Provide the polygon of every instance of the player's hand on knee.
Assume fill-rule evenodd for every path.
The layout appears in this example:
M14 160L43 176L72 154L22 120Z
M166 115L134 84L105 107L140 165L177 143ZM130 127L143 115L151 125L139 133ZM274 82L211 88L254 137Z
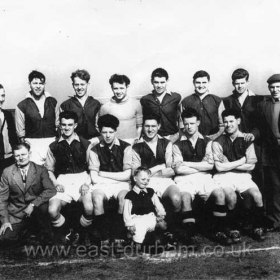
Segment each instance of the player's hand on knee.
M81 194L81 196L83 196L87 194L89 190L89 185L85 184L83 184L80 188L80 190L79 190Z
M157 216L156 219L157 223L157 227L158 227L163 230L166 230L167 228L167 224L165 220L163 219L166 217L162 216Z
M128 226L127 228L128 232L132 235L134 235L136 231L136 227L134 226Z
M65 189L63 185L59 184L55 186L57 187L56 188L57 192L64 192L64 188Z
M255 140L255 136L251 133L243 133L244 137L244 140L247 142L253 142Z
M4 235L8 227L9 228L11 229L9 230L13 231L13 229L11 223L7 222L8 223L3 223L1 227L0 228L0 235Z

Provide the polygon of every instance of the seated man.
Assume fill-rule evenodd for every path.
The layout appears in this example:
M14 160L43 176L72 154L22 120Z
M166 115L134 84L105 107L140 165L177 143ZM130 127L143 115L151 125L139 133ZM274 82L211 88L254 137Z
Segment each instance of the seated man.
M47 226L49 223L47 210L49 199L56 194L56 190L49 177L46 168L38 165L30 161L30 146L26 143L22 143L13 147L13 153L16 163L6 168L3 173L0 184L0 218L1 222L0 235L0 244L3 245L14 243L20 239L23 229L25 229L28 223L28 220L32 218L32 222L36 221L45 231L44 233L49 235L51 231L47 231Z
M77 115L73 112L65 111L59 114L61 136L59 139L50 144L46 161L46 166L49 172L49 176L56 188L57 194L50 200L49 207L49 213L52 219L52 225L56 230L59 241L65 242L65 235L68 228L65 222L65 218L61 213L61 208L65 206L73 200L83 202L84 209L84 213L81 217L80 224L84 227L88 226L91 222L87 220L88 213L92 209L88 209L87 200L88 197L84 195L90 188L91 181L88 172L88 166L87 162L90 144L89 141L77 135L75 132L77 125Z
M158 196L162 197L165 205L169 211L168 216L169 227L170 225L170 216L174 213L180 211L181 206L180 193L173 180L174 172L171 166L172 164L172 143L168 140L157 134L160 128L160 118L156 115L147 115L144 117L143 128L143 138L140 139L137 144L133 145L132 158L133 170L135 170L141 166L151 170L151 176L149 184L150 188L154 189Z
M195 109L190 108L183 111L181 116L184 125L183 134L177 142L173 146L174 169L177 176L176 176L174 180L177 184L181 192L181 212L182 226L185 231L186 237L190 241L195 231L195 218L192 209L192 205L195 195L198 195L206 202L214 200L214 205L211 205L212 209L213 220L212 225L214 237L218 242L225 244L231 243L231 240L225 235L225 228L226 210L224 193L222 189L216 187L212 178L211 172L213 168L214 164L212 152L212 142L206 137L199 133L200 116Z
M119 121L114 115L107 114L100 117L98 121L98 126L102 137L101 142L94 146L90 152L89 161L89 169L93 185L92 200L92 212L94 216L95 223L100 234L101 241L108 242L109 237L107 220L105 218L104 203L111 198L118 200L118 214L114 221L116 226L114 234L117 239L123 239L122 232L125 229L122 214L123 214L124 198L130 187L130 181L132 164L131 147L128 143L117 138L116 134Z
M242 197L246 196L253 199L255 206L249 215L253 223L252 237L260 241L265 239L262 227L262 224L264 216L264 210L262 196L256 184L252 181L252 177L250 173L254 168L257 161L253 142L246 142L244 135L239 129L240 119L240 113L232 109L228 109L222 112L222 116L225 127L225 133L213 141L212 147L215 164L218 173L214 175L214 179L217 184L223 188L229 212L228 211L229 220L234 221L234 217L233 210L235 209L237 200L236 191ZM236 227L233 222L231 226ZM234 232L238 232L236 228Z

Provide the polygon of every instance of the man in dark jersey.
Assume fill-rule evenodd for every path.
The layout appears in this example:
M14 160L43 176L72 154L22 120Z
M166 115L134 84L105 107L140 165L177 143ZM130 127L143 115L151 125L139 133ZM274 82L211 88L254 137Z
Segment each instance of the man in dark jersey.
M179 135L179 124L180 110L179 106L181 99L180 94L171 91L167 89L167 85L169 76L166 70L162 68L156 68L152 73L151 78L151 82L154 88L153 92L146 95L141 98L140 102L142 106L143 112L143 117L152 114L158 115L160 118L160 128L158 132L159 135L166 138L174 143L178 139Z
M248 215L253 224L252 237L259 241L265 240L265 238L262 226L264 217L264 210L262 196L257 186L253 181L250 172L254 169L257 158L255 153L254 144L245 140L244 135L239 129L240 119L240 112L232 109L224 110L222 114L225 127L225 133L213 141L212 147L214 158L216 168L218 172L213 177L216 184L224 189L228 210L228 218L234 218L234 211L237 201L237 192L242 198L247 197L252 198L254 205L254 209L246 209L250 214ZM235 228L231 229L238 236L238 230ZM236 227L236 225L231 226Z
M59 111L56 99L52 97L49 93L45 91L45 87L46 77L40 72L36 71L32 71L28 77L30 87L30 91L26 96L26 98L17 105L15 112L15 121L17 134L22 143L25 140L30 143L31 149L31 156L30 160L40 165L43 165L46 159L46 154L50 143L54 141L57 134L56 129L59 123L58 118Z
M72 84L75 92L75 96L71 97L67 100L62 103L60 107L60 111L72 111L76 113L78 117L78 125L76 131L77 134L88 140L89 140L100 135L97 129L97 125L98 113L100 109L101 105L99 101L88 95L88 90L90 75L86 70L77 70L71 74Z
M174 168L176 175L174 180L179 188L181 193L181 226L185 233L187 238L191 240L196 231L195 222L195 216L192 208L192 204L197 194L203 201L207 203L212 210L211 225L210 229L214 239L218 242L227 245L231 243L231 237L228 237L225 232L226 220L226 214L225 197L222 188L216 186L212 178L212 171L214 164L212 149L212 141L208 138L204 137L199 131L200 119L200 115L196 110L189 108L182 112L181 117L184 125L183 134L173 146L173 154Z
M60 114L60 121L61 137L52 143L51 143L47 154L46 165L51 180L56 187L57 193L49 202L49 213L51 217L53 226L57 234L56 238L60 241L66 242L65 237L69 229L70 217L67 224L65 218L61 213L61 209L73 201L78 201L83 203L84 212L80 218L80 223L82 227L87 227L92 223L91 213L91 209L88 202L91 201L91 180L88 171L88 157L90 149L90 142L75 133L78 117L74 112L69 111L65 111Z
M199 132L203 135L210 138L212 140L219 136L223 131L223 125L221 117L222 105L221 98L209 92L210 75L206 71L200 70L195 73L193 77L193 83L195 91L192 95L185 97L182 101L182 111L189 108L195 109L200 115L200 121Z
M118 204L118 214L114 218L114 222L115 226L111 236L114 239L125 239L124 232L123 210L124 204L124 198L126 194L130 189L130 182L132 163L131 146L126 142L121 140L116 137L117 128L119 125L119 121L114 115L107 114L100 117L98 121L98 125L101 135L101 141L92 148L90 152L89 163L89 167L91 178L93 185L92 200L91 207L93 215L93 220L100 234L101 240L105 244L109 242L109 227L113 224L109 224L104 208L107 201L111 199L117 200Z

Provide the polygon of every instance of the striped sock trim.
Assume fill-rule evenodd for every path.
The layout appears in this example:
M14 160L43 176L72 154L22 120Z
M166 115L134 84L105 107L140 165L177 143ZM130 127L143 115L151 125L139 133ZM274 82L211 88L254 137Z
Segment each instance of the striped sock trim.
M226 213L217 212L213 211L213 216L218 217L225 217L226 215Z
M195 223L195 218L185 218L187 219L183 219L182 222L183 224L188 223Z
M226 211L227 213L227 209L225 205L219 205L215 204L213 210L213 216L220 217L224 217L227 215Z
M82 214L80 218L80 223L83 227L87 227L91 225L93 221L93 219L89 219L85 218Z
M59 218L53 221L52 220L52 225L55 227L61 227L65 222L65 217L64 216L60 214Z

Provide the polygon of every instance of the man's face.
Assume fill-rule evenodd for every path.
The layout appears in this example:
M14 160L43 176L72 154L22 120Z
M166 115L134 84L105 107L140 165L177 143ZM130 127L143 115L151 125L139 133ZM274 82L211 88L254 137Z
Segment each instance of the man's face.
M80 79L79 77L75 77L72 84L76 94L77 99L78 98L82 98L87 92L88 87L89 83L84 80Z
M127 95L127 88L128 88L125 83L122 84L114 82L112 85L112 89L115 99L117 102L121 102Z
M34 78L30 83L30 87L33 95L38 98L41 97L44 93L45 87L45 83L44 81L39 79L40 78Z
M73 135L76 128L77 127L77 123L75 123L74 119L68 119L62 118L60 122L60 125L61 133L63 137L68 138L72 136Z
M144 189L148 186L150 179L150 177L147 172L143 171L140 171L135 177L134 175L134 180L136 184L140 189Z
M240 123L240 119L238 117L236 120L235 116L226 116L225 118L224 116L223 122L224 120L225 131L227 134L231 134L230 135L235 133L238 129L238 127Z
M143 127L143 130L144 134L148 139L152 139L156 137L159 129L160 128L160 124L158 124L156 120L150 119L152 120L145 120Z
M272 97L275 99L280 99L280 82L277 82L270 84L269 87L268 87Z
M167 85L167 81L165 77L154 77L152 81L152 86L153 84L154 89L158 95L160 95L164 93L165 92L166 92Z
M110 145L111 144L112 144L116 137L116 130L112 129L114 128L108 127L102 127L101 132L101 134L106 144Z
M247 78L243 78L241 79L236 79L233 83L234 88L237 93L241 95L242 94L248 89L249 82L245 79Z
M5 91L2 87L0 90L0 108L1 110L5 101Z
M15 150L13 152L16 163L18 167L22 168L29 164L30 160L30 156L31 152L26 148L24 147L19 148L21 149Z
M199 124L200 126L200 122L196 117L192 117L190 118L185 118L183 119L184 129L185 133L189 136L191 136L195 134L198 130Z
M193 83L194 85L195 92L199 94L200 95L202 95L206 93L207 91L208 93L209 87L209 82L207 77L198 77L200 78L196 78Z

